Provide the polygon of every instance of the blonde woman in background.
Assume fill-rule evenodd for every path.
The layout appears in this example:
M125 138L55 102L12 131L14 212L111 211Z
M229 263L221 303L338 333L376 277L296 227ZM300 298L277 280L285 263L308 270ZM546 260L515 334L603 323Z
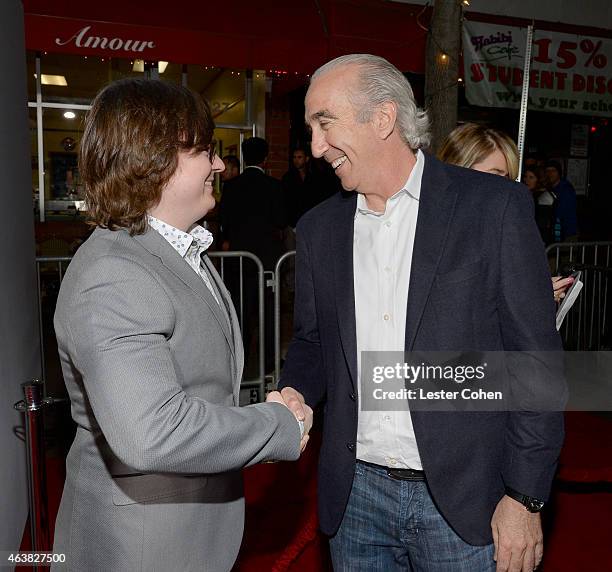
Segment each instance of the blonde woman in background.
M466 123L454 129L448 136L442 146L438 156L440 160L455 165L501 176L513 180L517 180L518 176L519 153L516 145L512 139L504 132L473 123ZM573 283L573 278L569 277L553 276L552 280L554 300L558 302L564 297L566 289Z
M473 123L466 123L458 127L449 134L440 151L439 158L448 163L485 172L502 176L515 181L518 176L518 150L513 140L506 134L497 130Z

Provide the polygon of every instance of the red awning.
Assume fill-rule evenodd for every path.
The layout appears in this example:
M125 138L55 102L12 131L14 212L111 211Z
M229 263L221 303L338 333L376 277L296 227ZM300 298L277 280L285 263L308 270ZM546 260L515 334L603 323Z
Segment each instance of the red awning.
M249 0L233 0L227 3L186 0L177 3L144 1L100 0L23 0L25 14L26 48L33 50L124 58L139 58L151 61L160 60L234 68L272 70L290 74L310 74L325 61L342 54L360 52L382 55L404 71L424 73L426 31L416 22L422 6L376 0L267 0L256 2Z

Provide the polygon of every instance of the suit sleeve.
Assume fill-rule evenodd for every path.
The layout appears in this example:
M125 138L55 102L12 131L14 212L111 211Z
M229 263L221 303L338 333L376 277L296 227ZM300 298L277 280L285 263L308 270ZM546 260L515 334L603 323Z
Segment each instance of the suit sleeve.
M317 315L315 290L313 276L313 264L304 224L298 223L296 256L295 277L294 331L279 382L280 389L287 386L295 388L303 394L307 403L313 408L323 400L326 392L326 381Z
M566 397L566 388L559 363L562 347L555 325L555 311L550 274L533 214L533 204L526 190L517 186L510 189L502 226L500 246L500 271L499 308L504 350L514 352L509 367L510 381L517 392L525 391L522 382L526 371L543 373L535 378L538 384L548 384L535 389L541 394L556 401L547 411L511 411L508 416L502 476L506 485L524 494L543 500L548 498L563 440L563 408ZM523 396L518 394L519 402Z
M214 404L186 394L179 383L179 376L169 342L176 318L172 302L151 272L135 262L113 256L107 256L92 261L77 280L68 312L63 313L66 324L55 325L67 329L72 349L70 353L72 365L80 373L86 398L97 423L113 452L122 462L142 472L195 473L219 473L267 460L294 460L299 457L300 427L287 408L278 404L260 404L243 408Z

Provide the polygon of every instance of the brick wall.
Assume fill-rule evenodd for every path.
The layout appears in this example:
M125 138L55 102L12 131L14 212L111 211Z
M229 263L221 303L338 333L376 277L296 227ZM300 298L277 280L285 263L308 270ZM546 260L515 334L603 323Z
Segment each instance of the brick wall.
M289 166L288 162L290 141L290 121L289 102L286 95L280 96L276 96L272 93L266 95L266 122L265 137L269 146L269 153L266 168L267 172L272 176L280 179L287 170Z

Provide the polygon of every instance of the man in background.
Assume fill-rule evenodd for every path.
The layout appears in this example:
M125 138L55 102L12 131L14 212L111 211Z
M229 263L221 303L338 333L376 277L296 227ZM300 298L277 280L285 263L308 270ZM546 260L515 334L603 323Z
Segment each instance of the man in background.
M289 225L294 229L302 216L311 209L341 189L337 178L327 164L318 160L313 160L305 146L299 146L294 149L292 156L292 165L282 178L282 187L284 203Z
M576 192L573 186L567 179L562 177L562 168L560 162L553 160L549 160L545 165L545 177L548 190L553 194L555 199L554 208L554 241L559 242L574 238L577 234Z
M242 155L245 166L243 173L224 183L219 210L223 246L224 250L251 252L261 260L265 270L274 270L275 264L284 251L283 230L286 225L282 199L280 181L265 173L265 164L268 154L268 144L264 138L253 137L242 142ZM242 326L245 349L245 355L249 355L254 328L258 321L257 277L254 264L248 261L243 264L243 317ZM266 372L273 368L273 350L272 301L268 300L266 304ZM241 307L237 298L237 287L230 287L237 308Z
M221 180L223 184L237 177L240 173L240 164L239 160L237 156L232 154L223 156L223 162L225 166L225 170L220 174Z
M281 180L283 197L289 225L294 229L300 217L317 203L313 201L316 190L313 179L313 174L310 167L310 157L304 147L296 147L293 152L292 157L292 164Z

